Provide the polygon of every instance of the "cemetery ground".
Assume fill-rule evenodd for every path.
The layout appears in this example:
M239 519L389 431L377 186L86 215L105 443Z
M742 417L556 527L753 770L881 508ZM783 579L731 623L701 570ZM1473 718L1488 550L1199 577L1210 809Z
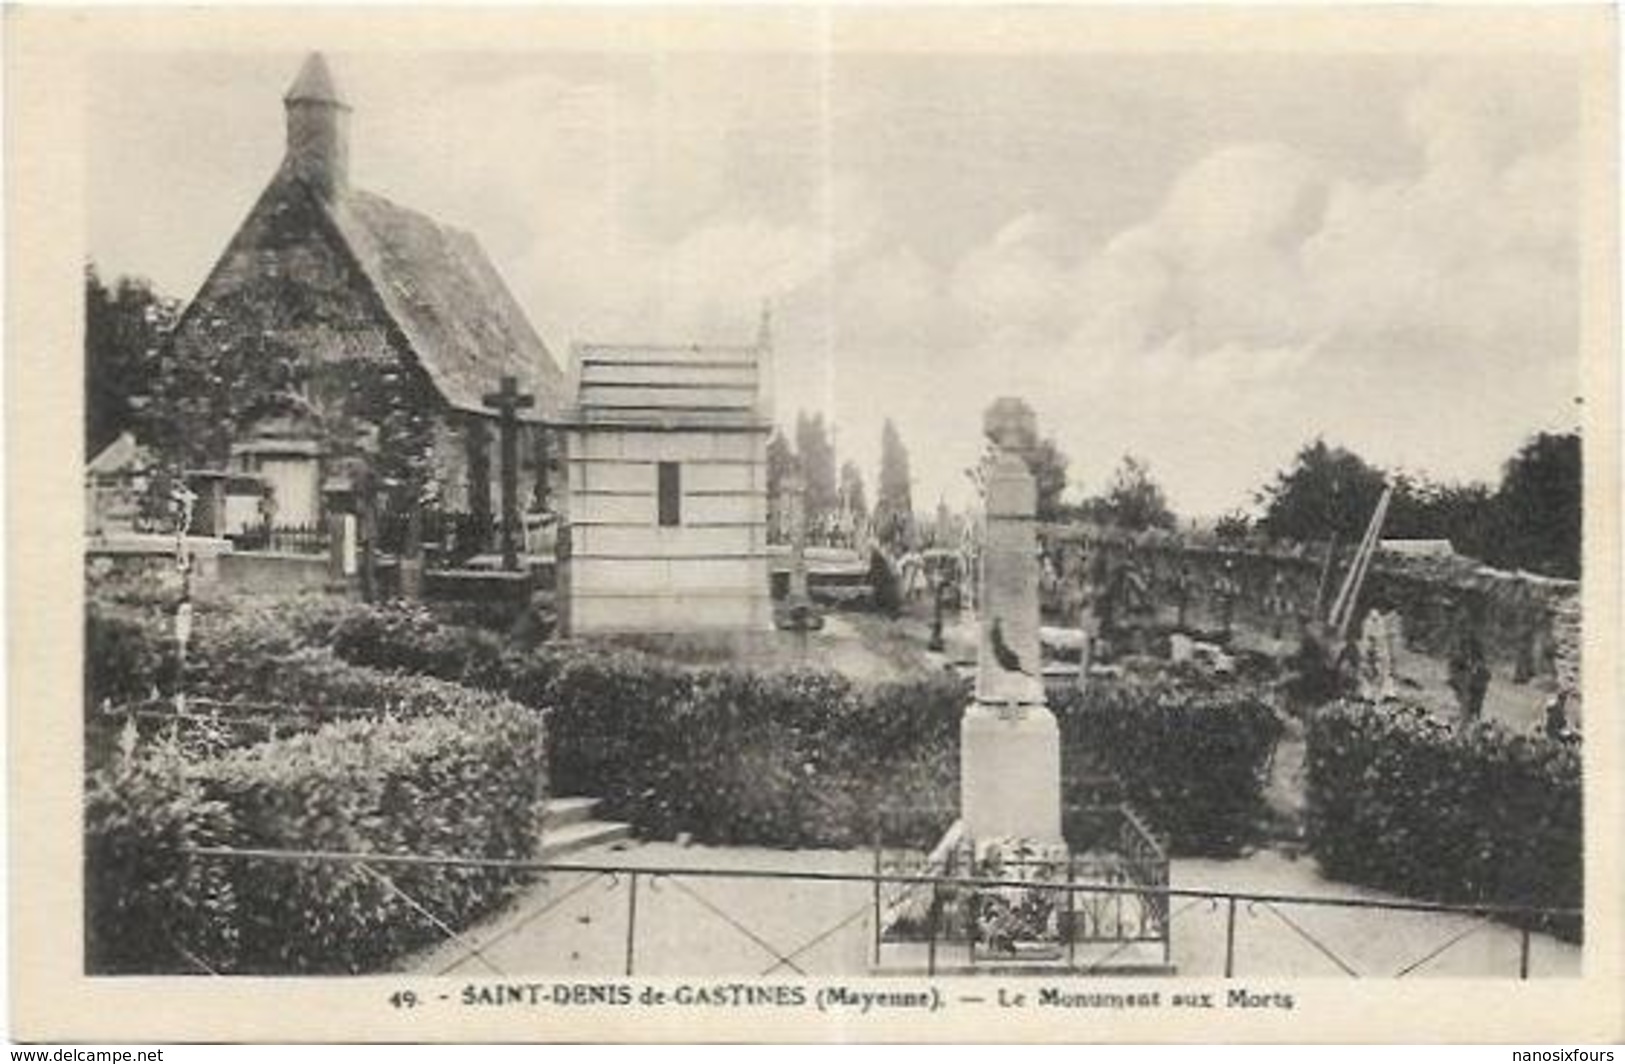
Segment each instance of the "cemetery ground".
M615 975L632 959L637 974L860 975L875 969L874 884L793 876L872 873L874 811L903 796L923 811L892 841L923 853L954 816L958 724L966 692L944 665L967 657L969 618L948 617L946 655L927 652L932 611L916 598L896 618L861 609L827 611L822 630L721 641L680 637L552 645L457 623L419 604L366 605L323 596L201 599L184 674L168 646L173 588L113 581L93 591L88 627L87 965L94 971L292 973L381 971ZM1171 850L1170 887L1247 895L1572 907L1578 905L1578 753L1529 739L1541 686L1492 682L1485 733L1464 741L1450 720L1441 664L1421 656L1398 663L1411 699L1444 730L1395 730L1366 706L1326 706L1336 731L1281 712L1249 681L1177 675L1152 660L1057 704L1070 780L1083 758L1151 821ZM1419 975L1556 976L1579 972L1578 921L1537 924L1522 959L1519 921L1466 914L1241 902L1230 944L1235 975ZM1223 901L1171 897L1168 958L1181 973L1223 973L1228 932ZM454 855L618 868L606 874L341 865L256 859L243 851ZM592 794L634 837L552 856L539 810L546 795ZM1379 821L1338 762L1363 759L1395 801ZM176 724L168 695L183 678L193 703L188 723ZM786 871L790 879L726 878L725 870ZM1501 768L1487 780L1475 760L1485 743ZM951 967L963 946L943 942L940 963ZM642 868L629 940L632 870Z

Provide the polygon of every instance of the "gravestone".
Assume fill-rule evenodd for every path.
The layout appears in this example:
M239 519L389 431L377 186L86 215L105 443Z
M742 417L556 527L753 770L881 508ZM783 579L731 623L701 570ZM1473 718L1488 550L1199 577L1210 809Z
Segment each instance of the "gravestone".
M806 553L807 541L807 526L805 502L806 490L805 476L798 461L790 470L785 498L785 510L789 526L790 550L790 562L786 597L778 621L780 627L793 631L808 632L822 627L822 620L818 615L810 595Z
M965 834L979 846L984 840L1017 839L1057 845L1061 843L1059 734L1056 720L1045 704L1039 626L1039 570L1036 531L1036 484L1017 448L1031 434L1031 413L1012 406L1020 401L1001 400L988 410L986 431L996 445L986 475L978 605L979 639L975 699L963 715L961 729L961 813Z

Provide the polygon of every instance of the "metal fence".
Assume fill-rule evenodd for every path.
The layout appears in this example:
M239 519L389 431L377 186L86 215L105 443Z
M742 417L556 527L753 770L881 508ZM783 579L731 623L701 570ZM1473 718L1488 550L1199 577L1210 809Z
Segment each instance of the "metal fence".
M329 549L329 536L326 528L319 524L302 524L282 526L261 526L247 529L232 536L235 549L250 552L287 553L305 555L325 555Z
M1172 973L1230 978L1262 975L1339 974L1350 977L1404 978L1424 972L1476 936L1498 938L1472 975L1528 978L1534 973L1533 929L1540 920L1577 917L1576 911L1516 906L1474 905L1063 880L1044 883L1068 912L1153 900L1166 917L1155 947L1169 964L1144 963L1133 955L1145 938L1127 932L1101 950L1104 936L1070 932L1064 920L1059 948L1044 956L990 958L953 931L953 911L990 892L1033 888L1031 879L932 875L885 871L688 867L675 864L529 861L439 856L208 848L186 851L193 860L212 862L292 862L361 869L390 888L442 941L405 965L432 975L478 968L496 975L561 971L632 975L698 974L720 969L728 974L873 975ZM474 930L456 930L391 878L430 869L500 870L537 878L540 884L500 917ZM907 894L924 898L927 917L917 941L889 940L883 933L886 907ZM1381 915L1384 933L1374 934L1368 917ZM1358 923L1326 915L1362 916Z

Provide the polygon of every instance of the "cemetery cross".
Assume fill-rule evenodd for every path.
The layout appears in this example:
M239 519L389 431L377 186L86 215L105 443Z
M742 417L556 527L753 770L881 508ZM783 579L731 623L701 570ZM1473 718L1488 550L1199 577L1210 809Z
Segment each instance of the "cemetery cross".
M497 411L499 419L501 468L501 539L504 569L511 571L519 569L517 544L518 512L518 474L517 467L518 445L518 410L532 407L535 401L533 396L519 393L515 376L503 375L497 392L486 394L483 398L484 405Z

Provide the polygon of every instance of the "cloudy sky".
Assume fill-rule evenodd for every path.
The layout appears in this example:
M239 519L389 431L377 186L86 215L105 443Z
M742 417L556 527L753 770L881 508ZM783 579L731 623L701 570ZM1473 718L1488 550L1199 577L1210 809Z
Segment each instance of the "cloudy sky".
M1073 490L1097 491L1125 451L1144 456L1182 514L1212 515L1241 505L1317 433L1377 461L1449 478L1495 478L1500 464L1531 431L1573 426L1577 391L1576 81L1559 63L1540 59L1451 60L1414 56L981 56L648 54L329 55L352 106L352 181L477 234L561 363L573 341L749 341L764 300L773 306L778 416L821 409L839 425L838 448L874 479L882 418L894 417L913 457L918 506L961 497L979 446L980 410L997 395L1023 395L1072 461ZM142 273L168 293L189 299L278 162L283 140L281 98L302 57L295 54L151 54L110 58L97 72L90 105L89 252L105 273Z

